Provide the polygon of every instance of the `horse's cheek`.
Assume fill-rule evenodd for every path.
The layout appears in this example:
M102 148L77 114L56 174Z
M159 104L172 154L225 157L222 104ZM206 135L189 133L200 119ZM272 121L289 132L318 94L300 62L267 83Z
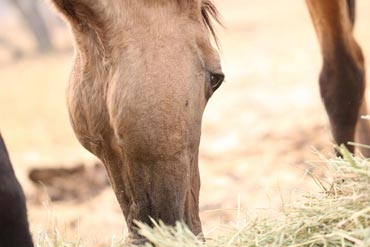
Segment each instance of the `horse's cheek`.
M67 94L67 102L70 120L73 129L76 136L81 144L87 149L92 152L91 145L91 144L88 138L90 134L88 130L88 124L85 113L81 107L82 103L76 91L73 90L74 87L70 87Z
M76 136L81 144L88 150L98 156L103 142L104 131L107 131L108 123L106 111L104 109L105 105L101 103L102 99L99 97L95 97L99 94L94 93L93 88L82 88L80 83L73 82L68 86L67 97L67 101L71 124Z

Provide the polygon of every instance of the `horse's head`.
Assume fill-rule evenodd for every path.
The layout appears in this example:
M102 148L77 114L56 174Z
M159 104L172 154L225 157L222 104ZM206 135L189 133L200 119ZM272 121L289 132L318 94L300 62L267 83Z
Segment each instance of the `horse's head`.
M138 204L139 208L125 214L127 218L137 219L148 222L148 215L172 224L177 220L185 220L196 234L201 231L198 213L199 178L197 161L203 111L208 100L224 80L218 53L211 45L211 35L215 37L211 22L213 17L217 19L217 10L209 0L52 0L71 25L76 43L77 56L72 80L96 84L96 88L86 89L94 91L92 98L101 93L103 100L99 101L96 112L107 111L108 120L98 119L88 121L107 121L115 136L113 148L120 153L124 163L130 167L127 176L133 191L129 193L129 203ZM105 108L100 110L103 103Z

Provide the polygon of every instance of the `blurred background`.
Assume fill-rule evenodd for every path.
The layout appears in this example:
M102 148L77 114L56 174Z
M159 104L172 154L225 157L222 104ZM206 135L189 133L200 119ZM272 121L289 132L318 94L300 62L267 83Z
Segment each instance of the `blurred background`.
M238 217L246 218L248 212L280 208L283 204L295 199L297 192L318 190L316 186L306 174L307 170L321 173L319 152L327 157L331 156L331 138L327 118L320 99L317 80L321 62L318 44L304 1L282 0L214 0L223 17L225 28L217 28L221 44L221 53L226 80L222 87L211 99L204 115L202 140L200 150L200 167L202 180L201 199L201 216L206 234L225 223L238 221ZM121 237L126 231L123 217L102 167L99 162L78 143L70 127L65 100L65 91L73 56L72 36L64 23L57 15L48 1L12 0L0 0L0 128L8 147L16 172L27 196L31 230L36 234L56 226L72 238L78 236L89 246L105 246L112 241L113 236ZM355 34L364 51L365 57L370 58L370 30L369 1L358 1Z

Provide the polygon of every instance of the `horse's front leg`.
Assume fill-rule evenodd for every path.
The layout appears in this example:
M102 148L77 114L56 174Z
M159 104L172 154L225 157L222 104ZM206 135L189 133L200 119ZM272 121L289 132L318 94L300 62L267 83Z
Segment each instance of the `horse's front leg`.
M353 0L329 0L325 1L319 0L306 0L319 40L323 59L323 65L319 81L321 95L328 114L334 139L337 144L346 144L350 141L354 141L357 126L359 141L366 143L370 142L370 134L368 123L360 119L360 114L366 114L365 85L365 71L363 55L361 49L355 40L353 34L353 26L355 19ZM361 151L366 155L370 155L369 150L365 149ZM353 152L355 147L349 145L348 149Z

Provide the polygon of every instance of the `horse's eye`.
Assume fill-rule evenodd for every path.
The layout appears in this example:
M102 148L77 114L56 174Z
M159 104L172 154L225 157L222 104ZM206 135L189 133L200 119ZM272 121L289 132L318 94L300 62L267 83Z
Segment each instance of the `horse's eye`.
M210 73L210 81L213 92L217 90L221 85L224 80L225 76L223 73Z

